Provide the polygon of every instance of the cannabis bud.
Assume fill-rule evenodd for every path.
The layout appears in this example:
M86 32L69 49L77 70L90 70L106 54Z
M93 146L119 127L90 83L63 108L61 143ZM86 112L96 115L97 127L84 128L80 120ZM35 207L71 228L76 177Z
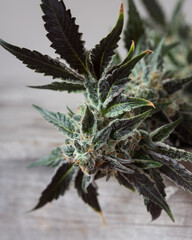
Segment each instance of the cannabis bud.
M75 113L68 108L68 114L52 112L38 106L34 106L48 122L52 123L65 137L64 144L53 150L50 155L30 165L33 166L46 166L57 167L56 173L49 184L43 192L37 204L33 210L37 209L65 194L69 186L73 182L79 196L96 211L101 213L101 209L98 201L96 180L105 176L107 180L111 177L116 178L119 184L133 191L137 190L142 195L147 209L151 214L153 220L160 216L162 208L173 221L173 217L171 211L165 199L165 187L162 176L163 174L186 190L192 191L192 174L179 161L192 161L192 154L162 143L174 130L176 126L180 123L180 119L166 124L152 131L148 131L147 119L152 117L155 111L159 111L149 99L135 97L135 89L131 87L134 80L133 73L137 72L137 67L151 51L147 50L139 53L135 49L134 41L132 41L126 58L118 64L114 64L113 60L116 55L115 51L123 28L124 16L123 5L121 4L119 15L115 26L109 34L104 38L90 51L86 50L74 18L71 15L71 11L67 10L62 0L42 0L41 7L44 13L45 28L48 32L47 37L52 42L51 46L60 57L61 61L53 59L36 51L32 51L14 46L2 40L0 42L1 46L14 55L31 69L61 80L42 86L35 86L34 88L73 92L84 92L85 102L80 105Z

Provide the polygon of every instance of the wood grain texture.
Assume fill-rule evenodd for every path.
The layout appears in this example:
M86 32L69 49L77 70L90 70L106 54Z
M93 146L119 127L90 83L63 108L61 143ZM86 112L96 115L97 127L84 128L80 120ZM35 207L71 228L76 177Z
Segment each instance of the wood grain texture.
M0 197L0 240L32 240L36 239L43 240L51 240L55 239L60 240L71 240L76 239L81 240L96 240L100 239L111 240L119 239L142 240L192 240L192 197L189 193L179 190L173 195L168 200L175 218L175 223L172 223L165 213L157 220L153 222L150 221L150 216L146 211L141 198L136 194L128 191L122 187L112 179L108 182L101 180L98 181L99 189L99 198L107 224L105 227L102 223L100 217L81 201L76 192L72 187L65 196L37 211L32 213L26 213L26 211L31 209L36 203L41 192L45 187L55 170L48 168L40 168L26 169L28 164L49 153L50 150L61 144L64 139L62 135L53 127L42 119L38 112L33 109L31 105L33 103L54 111L65 111L65 106L67 105L73 108L84 98L78 96L48 91L35 90L26 88L25 85L30 84L24 79L15 79L11 77L7 79L1 79L0 84L0 185L1 192ZM172 185L169 181L167 185Z

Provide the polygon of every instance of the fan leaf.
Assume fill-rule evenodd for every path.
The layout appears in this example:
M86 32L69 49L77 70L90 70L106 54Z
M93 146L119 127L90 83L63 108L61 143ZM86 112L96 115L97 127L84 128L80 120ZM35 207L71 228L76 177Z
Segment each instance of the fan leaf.
M132 42L133 39L137 46L137 44L140 39L144 36L145 32L143 22L140 17L135 4L133 0L128 0L128 19L124 33L124 40L125 46L127 50L131 50L130 49Z
M177 161L188 161L192 162L192 153L190 152L184 151L186 150L176 148L160 142L156 142L158 143L155 143L155 150L156 152L161 154L162 155L166 158L169 159L173 159Z
M71 138L74 138L75 134L75 126L73 120L71 119L67 116L61 113L57 112L57 113L49 111L38 106L34 105L33 105L41 114L44 118L46 120L51 123L56 127L60 130L59 131Z
M68 82L80 84L83 84L83 77L75 73L71 70L64 64L55 59L53 59L47 55L43 55L40 53L36 51L32 51L25 48L21 48L10 44L0 39L0 45L15 56L25 64L29 68L39 73L42 73L47 76L51 76L54 78L52 79L59 78Z
M75 172L75 171L74 167L71 164L65 163L61 165L52 179L50 183L44 191L43 191L38 203L33 209L34 210L38 209L42 207L49 202L53 201L54 199L58 199L60 195L64 195L66 190L67 190Z
M67 91L69 93L73 92L77 93L79 92L83 92L85 91L85 87L82 85L78 84L74 84L63 82L54 82L52 83L47 85L35 86L28 86L28 87L36 89L41 89L57 91Z
M44 166L53 167L57 167L61 162L65 160L65 159L61 150L62 149L58 147L58 148L55 149L51 151L51 152L48 156L44 157L43 158L39 160L34 162L28 166L29 168L34 167Z
M57 1L59 0L42 0L41 7L44 13L43 19L45 22L45 28L48 32L47 37L52 43L51 48L52 46L61 57L62 59L66 60L69 65L80 73L87 73L86 62L86 53L84 47L84 43L81 39L82 34L78 32L79 26L75 24L75 18L72 17L70 10L67 10L63 1L63 0Z
M112 57L115 53L114 50L118 47L117 43L120 39L120 35L122 31L124 18L123 8L123 4L121 4L121 6L119 16L116 24L112 31L108 34L108 36L102 39L99 44L96 45L94 49L92 49L90 57L93 64L93 68L97 79L100 79L105 69L110 62Z
M151 157L157 161L158 161L164 165L159 169L163 173L170 179L175 183L184 188L184 189L189 191L192 192L192 173L188 171L185 167L177 162L178 158L175 159L174 160L174 156L172 157L166 152L161 151L161 152L154 150L148 150L149 153ZM181 160L184 158L182 157L183 158L179 158Z
M163 180L163 179L160 174L159 171L153 169L149 170L149 172L150 178L154 180L157 187L160 193L165 200L166 195L165 190L165 186ZM161 207L150 200L148 199L144 199L144 202L147 208L147 209L150 213L152 217L152 221L156 219L160 216L162 209Z
M116 176L115 176L118 181L120 185L122 185L130 190L134 192L136 190L134 188L123 173L118 172Z
M83 173L80 169L75 179L75 187L77 190L78 194L82 199L82 200L95 210L95 211L100 213L101 211L101 210L97 197L98 193L97 192L97 188L93 185L96 185L92 183L91 182L87 188L87 192L83 191L82 184L84 174Z
M159 191L154 181L153 181L142 171L140 171L134 168L135 173L133 174L126 174L126 177L131 184L136 188L139 193L139 194L143 195L144 199L150 200L151 201L159 206L166 211L166 212L173 222L174 220L174 219L170 209L164 198Z

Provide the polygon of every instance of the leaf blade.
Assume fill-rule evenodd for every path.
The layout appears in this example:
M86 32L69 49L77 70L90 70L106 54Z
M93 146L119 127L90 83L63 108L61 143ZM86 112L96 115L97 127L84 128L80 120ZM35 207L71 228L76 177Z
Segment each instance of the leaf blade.
M87 106L82 122L82 129L83 133L90 134L90 135L93 134L95 126L96 121L94 115L88 106Z
M38 203L32 210L36 210L42 207L49 202L53 201L55 199L59 199L57 198L61 195L64 195L65 191L67 190L72 179L73 175L75 171L73 166L70 164L65 163L61 165L52 179L50 183L42 193Z
M61 57L68 62L71 67L76 70L80 73L87 73L86 62L86 53L84 47L84 43L81 39L82 34L78 32L78 25L75 24L75 18L72 17L70 10L67 10L63 1L63 0L57 1L59 0L42 0L41 8L44 13L43 19L45 22L45 28L48 32L47 37L52 43L51 45Z
M43 73L46 76L51 76L54 78L52 79L58 78L62 79L62 80L76 83L83 84L83 80L82 76L78 75L75 73L64 64L60 62L57 60L53 59L47 55L44 55L36 51L32 51L28 49L24 48L21 48L10 44L1 39L0 40L0 45L15 56L21 61L29 68L39 73Z
M97 194L97 189L91 182L87 188L87 192L83 191L82 184L83 177L83 173L80 169L75 179L75 187L77 190L78 194L82 199L82 200L90 206L97 212L101 213L101 208L98 201L97 197L98 193Z
M121 4L121 6L118 19L116 24L112 31L106 37L101 40L99 44L96 45L94 49L92 49L90 57L93 64L94 71L97 78L99 80L102 75L102 74L107 66L111 60L111 59L114 54L114 50L118 47L117 43L120 39L120 35L122 31L124 18L123 8L123 4Z
M142 107L146 106L150 106L154 107L154 105L149 101L144 99L138 98L130 98L122 94L121 95L114 98L108 105L104 111L104 115L107 117L117 117L117 116L122 114L122 113L131 111L133 109Z
M151 111L149 109L149 111L142 113L144 114L137 115L133 117L127 119L119 120L115 120L115 121L111 123L112 130L111 133L111 137L114 139L118 139L126 136L126 137L132 134L133 130L137 128L145 118L149 115Z
M28 168L34 167L45 166L55 167L59 165L63 160L64 162L64 157L60 147L59 149L59 147L55 149L51 151L51 152L48 156L44 157L39 160L34 162L29 165L28 164Z
M139 194L143 195L144 198L150 200L159 206L166 211L166 212L173 222L174 220L174 219L170 209L168 205L163 197L160 193L157 187L153 181L142 171L140 171L134 168L135 173L133 174L127 174L126 176L131 183L132 184L133 184L139 193Z
M162 82L164 90L165 89L169 94L176 93L174 92L181 90L184 85L192 81L192 75L188 76L187 78L177 79L167 79Z
M161 142L168 138L169 136L175 129L180 123L181 122L181 118L180 118L175 121L168 124L162 126L150 133L150 135L153 141L156 142Z
M38 86L28 86L28 87L36 89L41 89L57 91L67 91L69 93L74 92L78 93L76 92L83 92L85 91L85 87L83 85L77 84L72 84L64 82L52 82L51 84Z
M44 118L46 120L51 123L56 127L60 130L59 131L71 138L73 138L75 133L75 127L71 119L67 116L61 113L57 112L57 113L49 111L38 106L34 105L32 106L39 111Z
M136 64L144 57L152 51L149 50L147 50L143 52L130 60L119 67L118 64L116 68L114 66L114 69L112 73L108 75L104 78L99 81L99 93L101 101L104 102L110 95L112 91L114 86L117 85L117 86L122 83L120 82L125 78L124 85L130 80L128 78Z

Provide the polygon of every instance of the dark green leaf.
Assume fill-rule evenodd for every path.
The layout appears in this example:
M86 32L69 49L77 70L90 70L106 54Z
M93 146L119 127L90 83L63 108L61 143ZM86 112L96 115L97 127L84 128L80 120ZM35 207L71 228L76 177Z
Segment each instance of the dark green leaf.
M70 118L74 117L75 114L67 105L68 115Z
M73 138L75 134L75 127L73 121L67 116L61 113L57 112L58 113L52 112L42 108L35 105L33 105L41 114L47 121L51 123L56 127L60 130L59 131L71 138Z
M136 188L139 193L139 194L143 195L144 199L150 200L151 201L159 206L166 211L166 212L170 218L174 221L173 216L169 207L164 198L159 191L155 183L142 171L140 171L134 168L135 173L133 174L126 174L126 176L130 183Z
M61 162L65 160L65 159L61 150L61 148L57 147L59 148L57 148L52 151L51 151L50 155L47 156L35 162L34 162L27 167L31 168L29 167L45 166L49 166L54 167L58 166Z
M153 115L161 111L162 111L166 110L168 106L173 102L169 101L166 101L168 102L163 102L155 103L154 102L155 108L152 109L151 114L152 115Z
M134 164L136 166L143 169L149 169L158 168L162 166L162 164L156 161L145 159L133 159L132 161Z
M92 142L95 146L95 150L97 150L103 146L105 143L106 145L106 142L108 139L112 130L111 126L109 126L105 127L105 128L101 130L96 133L92 140Z
M134 133L134 130L139 127L139 126L144 119L150 114L150 110L142 114L126 119L119 120L119 119L112 122L111 125L112 129L111 133L111 137L114 139L118 139L126 136L126 137Z
M159 24L163 26L167 25L166 24L165 16L163 11L157 0L142 0L148 12L154 21Z
M91 60L93 64L94 71L97 78L99 80L102 75L102 74L109 63L110 63L111 59L115 52L113 51L118 47L117 42L119 41L121 32L123 27L124 16L123 9L123 4L121 4L121 7L118 19L116 25L107 37L102 39L99 44L97 44L93 50L91 52Z
M58 91L67 91L68 93L75 92L83 92L85 91L85 87L83 85L77 84L73 84L62 82L54 82L52 83L47 85L35 86L29 86L27 87L38 89L42 89Z
M95 123L96 121L94 115L88 106L87 106L82 122L82 129L83 133L92 134L94 131L95 127Z
M120 61L121 59L117 56L119 59L119 61L110 68L108 70L106 74L106 75L110 74L116 69L119 67L120 67L132 59L133 55L134 55L135 47L134 41L133 40L130 48L126 57L122 62Z
M166 159L174 159L176 161L191 161L192 163L192 153L190 152L188 152L182 149L177 149L179 148L172 147L166 144L158 142L159 143L155 143L155 152L160 154L160 155Z
M157 142L161 142L168 138L169 136L180 123L181 122L181 118L177 120L168 124L164 125L160 127L154 131L150 133L150 135L153 141Z
M134 188L123 173L117 172L117 175L115 176L118 181L120 185L122 185L130 190L134 192L136 190Z
M91 78L87 78L89 79L86 79L85 88L86 86L87 98L89 99L93 106L97 106L99 101L98 96L98 83L94 80L96 79Z
M154 169L150 169L152 170L149 170L149 174L151 178L155 181L156 186L158 189L163 198L165 199L166 195L165 190L165 186L163 180L163 179L158 171ZM158 218L160 216L162 208L161 207L150 200L148 199L144 199L144 201L146 205L147 209L150 213L152 217L152 220L154 220Z
M106 117L115 117L121 115L122 113L131 111L132 109L139 108L145 106L150 106L154 107L155 106L151 102L144 99L138 98L130 98L125 95L122 94L116 97L111 101L103 112Z
M126 166L122 165L119 161L114 158L116 157L106 156L107 166L107 167L111 167L112 170L115 170L121 172L119 173L133 174L134 172L135 171Z
M78 32L78 25L75 24L75 18L72 17L70 10L66 10L63 0L57 1L59 0L41 0L42 2L41 7L44 13L43 19L45 22L45 28L48 32L47 37L52 43L51 47L53 47L60 56L69 63L72 68L82 73L87 73L86 64L86 53L84 47L84 43L81 39L82 34Z
M118 85L121 84L122 80L127 79L127 83L129 81L128 78L136 64L145 56L152 51L148 50L147 50L143 52L130 60L119 67L119 66L116 67L111 74L108 75L104 78L100 80L99 85L99 91L101 100L103 103L106 99L106 98L110 96L113 91L113 87ZM126 81L124 81L124 84L126 84Z
M187 78L177 79L167 79L162 82L163 86L164 89L170 94L171 94L181 89L183 88L181 87L185 86L183 85L191 81L192 79L192 75L188 76Z
M136 8L136 6L133 0L128 0L128 19L124 33L124 40L126 49L129 50L131 46L133 39L137 46L138 41L144 36L145 32L144 26L142 21Z
M175 152L172 156L170 151L170 154L167 147L167 151L166 151L164 146L162 151L162 148L161 148L157 150L148 150L148 152L152 158L158 161L164 165L159 170L163 173L174 182L184 188L184 189L192 192L192 173L188 171L185 167L177 162L178 161L182 160L186 160L186 156L183 156L180 151L175 151ZM176 152L178 152L178 156L177 157ZM192 157L189 159L192 160Z
M59 199L57 198L61 195L64 195L66 190L67 190L72 179L73 175L75 171L73 166L71 164L65 163L62 165L61 165L52 179L50 183L44 191L43 191L38 203L33 209L34 210L35 210L42 207L49 202L50 202L55 199Z
M75 73L71 70L64 64L55 59L53 59L47 55L43 55L40 53L36 51L32 51L25 48L20 48L16 46L10 44L0 39L0 45L15 56L25 64L27 65L27 67L39 73L42 73L47 76L52 76L54 80L55 78L59 78L66 81L70 83L70 82L78 84L83 84L83 78Z
M76 177L75 182L75 188L76 188L79 195L85 203L86 203L90 206L97 212L101 212L101 207L100 209L99 203L97 198L98 192L97 194L97 189L92 182L87 188L87 192L84 192L82 186L82 182L84 174L83 173L80 169Z

